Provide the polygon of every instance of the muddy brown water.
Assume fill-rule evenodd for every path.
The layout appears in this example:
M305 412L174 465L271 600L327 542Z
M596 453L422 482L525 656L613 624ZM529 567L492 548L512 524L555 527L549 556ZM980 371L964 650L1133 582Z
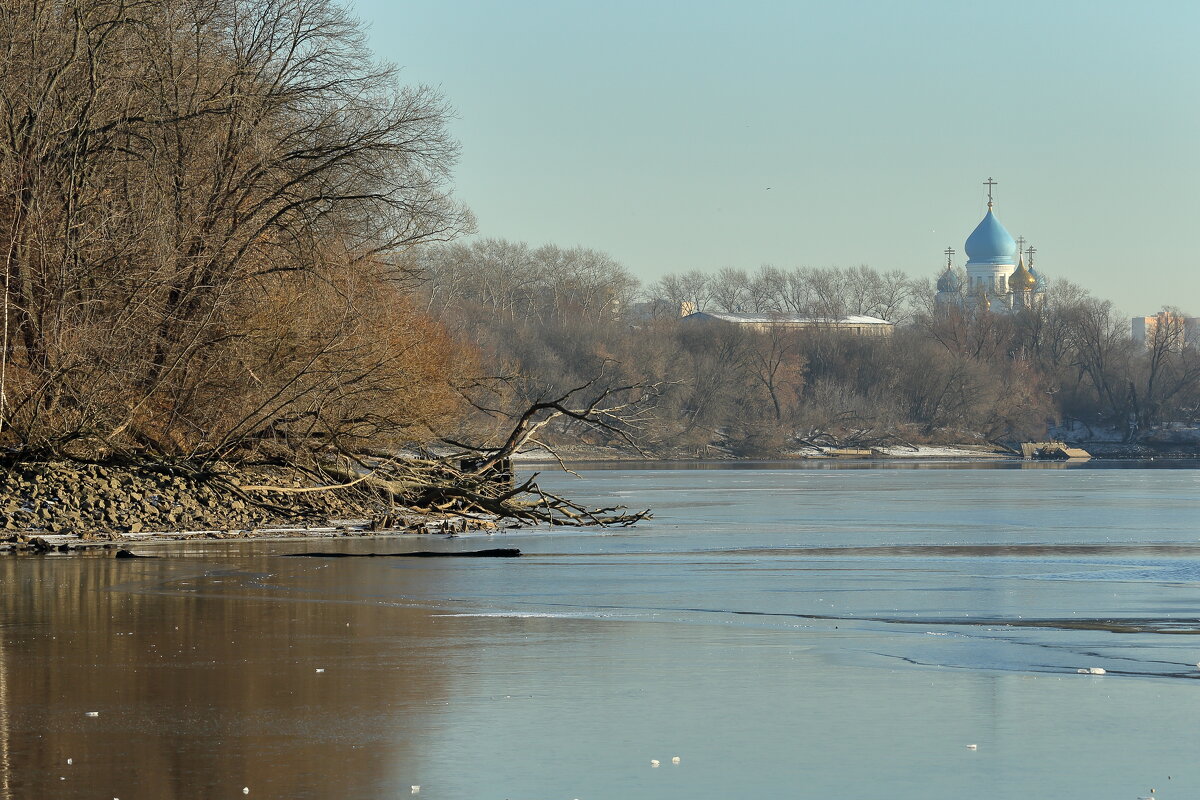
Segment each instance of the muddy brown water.
M1200 707L1200 471L1186 463L1021 469L1014 465L921 464L895 466L697 465L697 469L606 467L543 479L556 489L596 502L655 507L656 518L636 528L336 542L345 553L521 548L520 559L280 558L281 554L332 548L331 542L228 542L138 547L162 558L118 560L100 555L0 558L0 798L374 798L408 796L418 784L421 798L725 798L729 797L1068 798L1199 797L1200 770L1194 754Z

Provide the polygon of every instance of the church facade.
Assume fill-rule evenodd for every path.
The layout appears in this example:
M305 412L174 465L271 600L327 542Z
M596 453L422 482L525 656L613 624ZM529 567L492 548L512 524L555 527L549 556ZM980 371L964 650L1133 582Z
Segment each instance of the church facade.
M940 308L982 309L997 313L1012 313L1038 306L1045 301L1045 282L1032 265L1036 249L1031 246L1024 251L995 216L991 188L996 183L989 178L985 185L989 187L986 214L964 243L968 261L965 266L966 282L952 264L953 249L946 249L947 265L937 282L936 304Z

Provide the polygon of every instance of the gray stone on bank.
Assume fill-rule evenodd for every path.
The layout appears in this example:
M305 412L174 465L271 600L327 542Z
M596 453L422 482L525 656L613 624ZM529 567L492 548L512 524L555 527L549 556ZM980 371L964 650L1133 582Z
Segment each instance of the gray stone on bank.
M169 466L134 466L80 465L50 462L15 465L1 478L0 497L0 552L47 552L108 546L113 542L145 539L241 538L349 535L359 536L385 532L447 533L446 520L415 514L402 507L384 507L383 502L322 492L263 494L270 510L246 501L239 486L258 485L297 487L302 485L294 473L265 467L236 473L223 466L219 481L183 474ZM454 523L460 529L495 529L494 522L484 519Z

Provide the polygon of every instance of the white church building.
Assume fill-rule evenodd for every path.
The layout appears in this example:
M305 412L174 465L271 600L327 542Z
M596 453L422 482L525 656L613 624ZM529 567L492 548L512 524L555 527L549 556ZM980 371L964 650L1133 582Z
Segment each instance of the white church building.
M948 248L946 269L938 279L935 300L939 307L978 308L1000 313L1011 313L1039 305L1045 300L1045 285L1040 274L1033 267L1033 259L1036 249L1031 246L1024 251L995 216L992 188L997 183L989 177L987 210L985 216L966 240L965 249L967 256L965 284L952 262L953 250Z

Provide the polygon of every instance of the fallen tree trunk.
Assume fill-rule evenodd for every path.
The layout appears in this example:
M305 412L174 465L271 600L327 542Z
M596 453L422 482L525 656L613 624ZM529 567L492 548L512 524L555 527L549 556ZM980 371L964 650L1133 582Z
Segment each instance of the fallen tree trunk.
M448 455L416 457L359 456L340 452L334 458L315 459L299 468L308 473L317 485L308 486L262 485L228 487L254 503L270 505L273 497L324 492L356 495L389 514L411 511L472 519L491 518L527 524L562 526L629 526L650 516L649 510L630 512L619 506L590 508L540 488L537 472L518 484L513 478L512 457L531 446L555 452L535 436L553 420L563 416L620 437L637 447L627 427L625 412L645 396L641 386L609 387L580 402L574 401L592 387L589 382L556 398L540 400L521 413L501 444L493 447L443 440L457 450Z

